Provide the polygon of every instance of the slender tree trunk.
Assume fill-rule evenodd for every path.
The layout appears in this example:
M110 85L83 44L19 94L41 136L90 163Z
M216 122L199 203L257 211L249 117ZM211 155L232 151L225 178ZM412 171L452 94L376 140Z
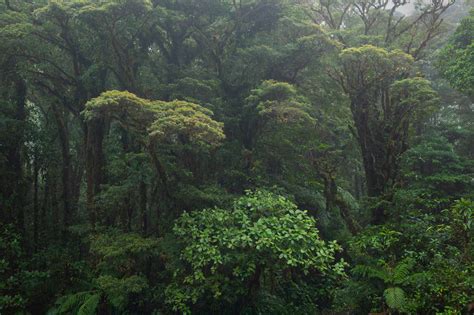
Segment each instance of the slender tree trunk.
M57 197L57 183L56 179L52 179L51 188L51 200L52 224L53 222L52 229L52 235L56 237L57 235L57 227L58 227L60 223L59 216L59 207Z
M147 187L143 179L140 183L140 207L142 214L142 231L145 236L147 234L148 226L147 205Z
M44 184L43 201L41 207L41 216L40 214L41 220L41 224L40 224L43 231L44 231L47 226L46 224L47 220L47 216L48 202L50 195L50 183L49 174L45 172L44 177Z
M38 221L39 202L38 197L38 184L39 170L38 163L36 155L33 161L33 190L34 188L33 197L33 242L34 252L38 251L37 250L38 242L38 228L39 230Z
M75 180L70 184L71 190L71 206L73 214L77 214L77 209L79 201L82 181L84 174L84 163L83 163L85 156L85 151L84 153L85 146L81 144L77 144L77 150L78 154L76 163L72 173L73 173L72 177Z
M334 177L330 174L320 172L322 173L325 185L325 189L326 207L329 211L333 206L337 206L339 208L340 214L345 223L347 228L352 235L356 235L361 229L360 225L354 218L352 214L352 210L350 206L340 195Z
M66 119L63 112L59 108L57 105L53 104L52 107L58 128L60 144L61 148L62 164L62 194L61 198L63 203L63 223L65 228L71 225L72 221L73 214L71 211L70 189L72 180L71 175L72 168L71 163L70 149L69 140L69 133Z
M152 163L158 176L159 181L163 184L166 192L167 190L167 175L163 165L159 159L155 151L155 146L152 144L147 147L147 148L151 158Z
M102 145L104 134L104 120L102 119L92 120L87 126L86 139L86 162L87 184L87 206L90 222L93 227L95 227L97 219L97 215L94 200L95 196L99 193L103 178L103 153Z
M14 93L11 98L12 103L14 103L16 108L14 118L18 123L18 128L12 130L15 134L15 142L11 146L7 152L7 163L10 167L11 171L9 179L5 181L6 185L2 189L3 198L0 199L6 204L0 204L0 211L3 212L2 217L6 222L15 223L20 231L24 232L25 226L24 202L26 195L26 188L24 179L22 152L24 137L24 123L26 118L26 114L25 110L26 102L27 89L25 81L16 74L12 79L12 89Z
M132 226L133 210L133 206L132 206L130 201L130 197L127 197L126 206L126 227L128 232L131 232L132 230Z
M354 175L354 194L356 199L358 200L363 197L364 191L362 174L360 174L360 170L358 166L357 168Z
M167 182L167 174L163 165L159 159L156 153L154 144L150 144L147 148L149 154L151 159L152 164L154 168L158 179L154 186L153 190L151 195L154 202L152 203L156 203L156 216L158 221L160 220L162 215L163 209L161 209L160 202L159 198L162 200L170 200L170 193L168 189ZM161 205L163 205L162 201ZM156 196L159 195L159 197ZM160 233L160 231L157 232Z

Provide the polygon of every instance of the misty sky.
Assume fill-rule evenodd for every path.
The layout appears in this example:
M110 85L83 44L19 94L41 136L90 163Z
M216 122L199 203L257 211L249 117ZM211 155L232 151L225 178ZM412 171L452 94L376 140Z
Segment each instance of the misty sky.
M414 9L414 4L412 3L410 3L398 9L398 11L399 11L404 14L407 15L411 13Z
M417 1L415 0L411 0L410 3L407 4L398 9L398 11L406 15L411 14L414 9L414 3ZM429 0L424 0L425 3L429 3L431 1ZM457 2L463 3L465 1L459 0ZM447 2L450 0L445 0L447 4Z

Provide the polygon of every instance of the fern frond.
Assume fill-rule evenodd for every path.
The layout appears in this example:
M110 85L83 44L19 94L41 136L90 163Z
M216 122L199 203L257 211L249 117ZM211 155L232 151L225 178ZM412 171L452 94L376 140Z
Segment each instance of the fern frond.
M365 278L374 279L378 279L383 281L386 282L390 275L386 269L387 268L377 266L377 267L370 266L366 265L356 265L352 270L354 274Z
M48 311L49 314L69 314L76 313L78 309L91 295L91 291L86 291L77 293L66 295L59 298L56 302L56 308Z
M405 283L410 276L411 272L412 267L413 269L414 261L411 259L405 259L402 261L393 269L392 274L392 282L395 284L401 284Z
M386 303L389 307L391 309L398 310L402 310L405 305L406 301L405 294L404 290L398 287L390 287L392 288L387 288L384 292L384 296Z
M98 293L91 295L82 305L79 309L77 315L94 315L96 314L96 310L100 301L101 295Z

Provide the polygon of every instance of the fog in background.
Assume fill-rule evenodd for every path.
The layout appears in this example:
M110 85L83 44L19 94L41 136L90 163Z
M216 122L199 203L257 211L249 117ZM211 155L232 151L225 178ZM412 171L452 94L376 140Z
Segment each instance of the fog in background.
M445 14L444 19L447 23L448 27L451 31L455 29L463 17L469 14L469 12L474 6L474 0L456 0L454 5L453 5L447 10ZM401 7L397 11L400 13L408 16L416 13L415 4L421 0L411 0L409 3ZM431 0L423 0L421 1L427 4L431 2ZM444 0L447 2L450 0Z
M405 5L398 9L399 12L405 15L411 15L415 10L413 0L412 2Z

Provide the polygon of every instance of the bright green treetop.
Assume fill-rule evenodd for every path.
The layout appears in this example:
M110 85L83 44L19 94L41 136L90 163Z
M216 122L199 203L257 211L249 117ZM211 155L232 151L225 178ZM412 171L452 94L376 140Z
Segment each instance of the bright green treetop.
M91 120L95 118L107 118L116 120L127 128L132 129L136 132L142 133L149 137L151 141L174 142L183 137L187 138L190 141L199 144L216 145L225 137L222 130L223 124L215 121L211 118L212 112L209 110L199 105L183 101L174 101L170 102L156 101L152 101L140 98L130 92L113 90L105 92L98 97L91 100L86 104L86 108L83 113L86 120Z

